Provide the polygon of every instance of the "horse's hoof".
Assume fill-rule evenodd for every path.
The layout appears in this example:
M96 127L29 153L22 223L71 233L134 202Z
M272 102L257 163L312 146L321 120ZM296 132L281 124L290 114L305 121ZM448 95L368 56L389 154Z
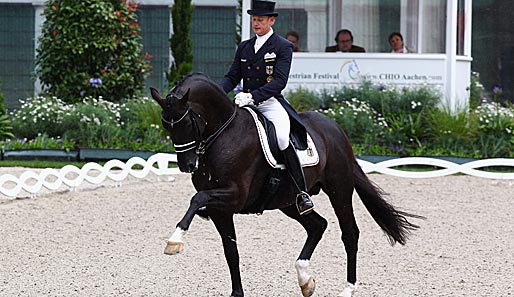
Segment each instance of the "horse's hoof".
M164 254L170 255L174 255L180 253L184 250L184 243L182 242L174 242L168 241L164 251Z
M353 295L353 293L356 289L356 285L354 284L348 283L348 286L337 296L340 297L352 297Z
M315 281L313 277L311 276L308 281L304 285L300 286L303 296L306 297L312 296L314 294L315 286Z

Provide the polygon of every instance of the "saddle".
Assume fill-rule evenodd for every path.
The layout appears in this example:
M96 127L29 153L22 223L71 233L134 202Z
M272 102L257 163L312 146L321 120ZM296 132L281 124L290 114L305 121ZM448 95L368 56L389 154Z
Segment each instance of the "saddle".
M255 106L246 106L242 108L249 112L254 120L257 129L261 147L267 162L273 168L285 169L285 165L281 164L282 160L282 156L278 147L275 128L272 122L270 121L259 112ZM314 166L319 163L319 156L314 143L307 132L307 139L306 143L300 139L306 138L301 135L298 135L295 129L291 129L290 137L290 141L295 148L301 163L302 167Z

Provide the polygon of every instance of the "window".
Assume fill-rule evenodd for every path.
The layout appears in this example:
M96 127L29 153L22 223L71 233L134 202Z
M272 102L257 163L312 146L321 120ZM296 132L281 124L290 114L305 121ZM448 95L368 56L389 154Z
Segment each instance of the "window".
M335 44L334 37L337 31L344 28L352 31L354 38L354 44L364 47L367 52L390 52L388 38L391 32L400 32L403 36L405 45L419 53L445 53L446 23L446 8L447 4L445 0L295 0L277 2L277 9L280 13L279 20L277 27L282 35L289 29L299 31L301 38L301 46L310 52L323 52L326 46ZM458 0L462 11L464 0ZM300 22L305 19L305 24L301 26Z
M457 55L465 55L465 45L464 43L465 39L465 30L466 30L465 26L466 22L465 17L465 0L458 0L457 9Z

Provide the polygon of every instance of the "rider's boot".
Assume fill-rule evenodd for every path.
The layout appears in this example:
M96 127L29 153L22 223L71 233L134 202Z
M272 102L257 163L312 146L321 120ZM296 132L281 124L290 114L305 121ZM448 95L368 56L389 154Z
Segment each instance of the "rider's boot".
M314 209L314 205L308 194L304 174L299 159L295 150L291 143L286 149L282 151L285 165L287 170L299 192L296 198L296 204L298 210L301 216L310 212Z

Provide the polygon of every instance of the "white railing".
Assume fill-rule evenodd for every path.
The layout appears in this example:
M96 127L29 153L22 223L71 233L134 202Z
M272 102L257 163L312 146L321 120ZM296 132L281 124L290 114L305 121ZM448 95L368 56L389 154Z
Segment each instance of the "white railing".
M514 179L514 159L499 158L491 159L486 159L468 162L463 164L457 164L452 162L434 158L422 157L408 157L404 158L399 158L380 162L375 164L364 160L358 160L365 173L377 172L389 175L407 178L429 178L438 177L460 173L473 176L492 179ZM409 171L394 169L392 168L399 166L421 166L425 165L442 168L428 171ZM512 167L509 173L478 170L478 168L491 167L497 167L495 166Z
M169 163L176 163L177 159L175 154L167 154L159 153L151 156L146 160L139 157L135 157L131 158L125 163L119 160L111 160L102 165L92 162L86 164L81 168L71 165L67 165L58 170L50 168L43 169L39 173L31 170L24 171L19 178L10 174L6 174L0 175L0 193L12 199L17 197L21 191L25 191L34 195L42 190L43 187L50 190L57 190L64 184L72 190L86 181L92 184L99 184L103 182L108 178L116 182L120 183L130 175L137 178L143 178L151 172L159 176L177 174L179 173L178 168L169 168ZM138 165L143 168L133 168Z
M139 157L133 157L125 163L118 160L110 160L102 166L96 163L87 163L80 169L72 165L67 165L59 170L47 168L38 172L27 170L19 177L9 174L0 175L0 193L12 199L17 197L24 190L33 195L41 191L43 187L50 190L57 190L64 184L72 190L86 181L92 184L100 184L108 178L120 183L130 175L137 178L143 178L151 172L158 176L180 174L178 168L169 168L170 163L177 163L176 154L167 154L159 153L151 156L147 161ZM514 179L514 159L506 159L502 158L478 160L462 164L458 164L440 159L421 157L406 157L375 163L361 160L357 160L366 173L375 172L406 178L427 178L438 177L460 173L473 176L492 179ZM424 165L441 168L427 171L409 171L393 169L398 166L421 166ZM491 167L495 166L512 167L511 173L482 171L478 168ZM134 169L135 165L140 165L143 169ZM15 184L9 188L9 184Z

